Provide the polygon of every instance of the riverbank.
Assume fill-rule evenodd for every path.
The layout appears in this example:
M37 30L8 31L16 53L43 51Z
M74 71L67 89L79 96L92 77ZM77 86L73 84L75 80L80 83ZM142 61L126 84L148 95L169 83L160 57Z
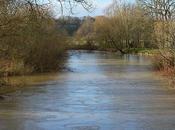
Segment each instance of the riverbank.
M47 83L48 81L56 79L58 75L58 73L41 73L37 74L30 75L16 76L11 76L4 78L0 78L3 79L4 85L0 87L0 96L5 94L8 93L13 92L17 90L23 89L27 87L34 86L40 86Z
M170 87L175 88L175 67L172 67L174 66L170 63L168 63L169 61L168 62L165 58L164 60L165 57L161 57L163 56L161 55L159 50L157 49L139 49L136 54L146 56L150 56L152 57L152 61L154 68L157 72L160 75L166 78L169 81L167 81Z
M30 86L37 85L50 79L50 75L52 77L51 75L55 75L56 73L61 71L65 69L65 64L68 57L66 53L64 53L64 55L57 57L57 61L56 59L53 61L56 61L57 67L55 66L51 69L46 69L42 71L37 71L32 68L33 67L27 66L22 62L20 61L4 60L0 59L0 95L3 95L7 93L15 91L19 89L21 89L27 86ZM54 65L56 64L51 64L48 66ZM46 60L48 60L47 58ZM52 58L51 60L53 60Z
M132 48L126 51L130 54L146 55L147 56L153 56L159 53L158 49L144 48Z
M69 50L92 50L103 51L114 52L118 52L118 50L114 48L107 48L105 49L100 47L96 45L79 44L80 45L71 45L69 48ZM124 52L127 54L132 54L147 55L154 55L159 53L158 49L146 48L130 48L128 49L123 49L123 53Z
M42 73L36 74L37 73L33 74L17 76L9 76L5 78L2 78L5 80L2 80L3 85L4 86L0 87L0 95L11 92L16 90L21 89L27 86L30 86L42 84L42 83L47 81L50 80L54 79L56 77L57 73ZM134 49L130 51L131 54L141 56L147 56L151 57L151 61L152 60L154 59L154 55L159 51L152 49ZM172 83L174 83L172 79L172 76L169 76L169 74L162 70L157 70L157 73L162 76L166 77L168 79L168 83L172 86ZM112 53L114 52L110 50L106 50L108 52L112 52ZM100 52L103 52L101 51L97 50ZM93 51L94 53L94 50L90 50Z

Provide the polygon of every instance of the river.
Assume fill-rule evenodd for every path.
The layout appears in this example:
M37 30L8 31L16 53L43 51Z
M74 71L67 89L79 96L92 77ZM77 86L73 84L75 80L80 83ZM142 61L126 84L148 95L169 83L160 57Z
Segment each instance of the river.
M33 76L34 79L42 79L39 84L35 84L29 87L24 87L24 88L6 95L4 100L0 100L0 130L175 130L175 89L169 89L165 81L156 75L152 68L150 59L147 57L132 55L128 55L120 56L114 53L100 52L95 51L91 52L85 51L69 51L70 56L67 62L68 71L61 72L56 74L49 75L49 74ZM26 77L24 77L31 80L32 76Z

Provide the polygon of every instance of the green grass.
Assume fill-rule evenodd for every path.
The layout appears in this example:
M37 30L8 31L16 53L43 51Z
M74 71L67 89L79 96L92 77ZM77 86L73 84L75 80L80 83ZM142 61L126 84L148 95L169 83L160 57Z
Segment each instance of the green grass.
M144 54L153 55L158 53L158 50L157 49L145 48L131 48L128 50L125 51L132 54Z

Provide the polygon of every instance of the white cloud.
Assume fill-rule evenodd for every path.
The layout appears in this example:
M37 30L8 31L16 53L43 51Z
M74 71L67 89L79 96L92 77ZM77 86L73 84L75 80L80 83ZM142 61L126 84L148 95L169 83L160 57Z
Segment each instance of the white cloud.
M75 9L74 8L74 13L76 13L72 16L77 16L82 17L80 16L85 16L89 15L90 16L94 16L103 15L104 14L104 10L111 2L111 0L96 0L94 3L95 9L91 12L86 11L83 7L79 6Z

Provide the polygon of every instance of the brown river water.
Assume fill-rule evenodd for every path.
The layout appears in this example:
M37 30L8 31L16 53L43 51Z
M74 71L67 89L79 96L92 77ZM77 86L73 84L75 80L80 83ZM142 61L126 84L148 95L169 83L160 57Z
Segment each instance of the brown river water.
M0 100L0 130L175 130L175 90L168 87L165 81L156 75L152 68L150 59L147 57L132 55L128 55L120 56L114 53L100 52L92 51L94 52L82 51L69 51L70 56L67 62L67 66L70 70L54 74L46 74L33 76L17 77L15 78L22 81L25 80L32 82L32 86L21 89L6 95L4 100Z

